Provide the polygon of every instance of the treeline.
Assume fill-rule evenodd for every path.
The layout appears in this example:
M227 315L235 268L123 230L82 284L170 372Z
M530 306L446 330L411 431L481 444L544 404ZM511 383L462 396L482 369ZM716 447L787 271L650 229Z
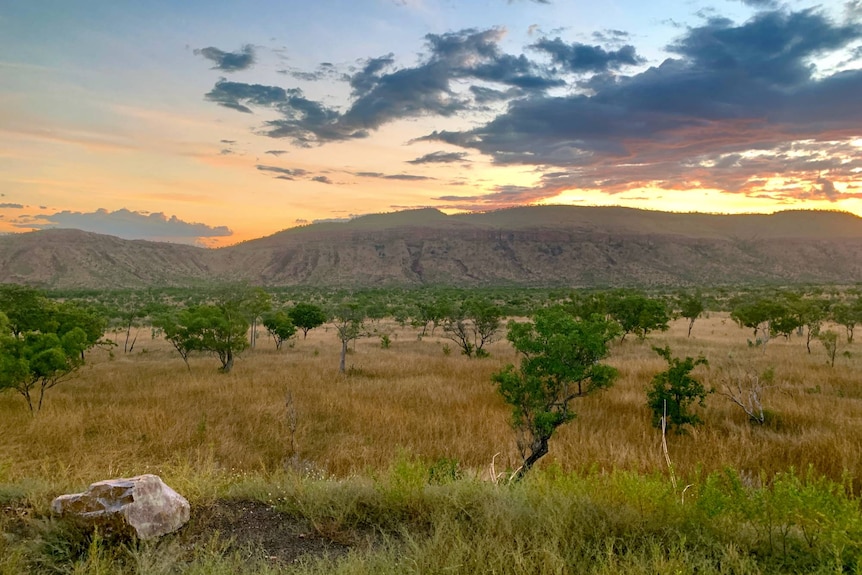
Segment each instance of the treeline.
M122 347L124 354L133 352L141 332L168 340L187 364L193 354L208 354L218 359L220 371L229 372L237 355L256 346L259 331L270 336L278 350L299 332L305 337L309 331L330 321L341 344L340 368L343 373L349 342L375 334L387 348L391 340L380 322L385 318L417 328L420 338L430 334L449 339L461 353L471 358L487 356L487 344L505 336L503 318L535 318L544 310L555 307L574 319L611 321L613 334L622 342L629 336L644 339L650 332L666 330L672 318L686 318L690 336L698 317L709 311L728 311L735 322L752 330L751 346L765 346L772 337L789 337L794 332L803 337L809 354L813 340L821 342L833 365L843 342L852 343L856 325L862 322L862 292L858 288L812 287L792 289L700 290L653 292L630 290L586 290L499 288L468 290L450 288L350 290L266 289L239 283L208 288L43 292L17 285L0 285L0 389L13 389L24 397L30 409L38 412L46 391L69 377L84 361L86 350L98 345ZM844 341L835 330L823 328L828 322L844 330ZM105 331L114 332L116 341L104 338Z

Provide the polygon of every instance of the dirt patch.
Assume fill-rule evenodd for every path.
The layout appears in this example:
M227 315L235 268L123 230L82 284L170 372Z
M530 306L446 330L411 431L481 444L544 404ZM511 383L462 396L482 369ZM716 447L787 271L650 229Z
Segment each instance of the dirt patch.
M192 544L211 540L214 535L229 543L230 549L238 551L261 551L267 559L284 563L293 563L301 559L339 556L347 552L350 546L333 541L318 534L307 523L280 512L261 502L248 500L219 500L210 504L193 508L191 521L182 531L182 537Z

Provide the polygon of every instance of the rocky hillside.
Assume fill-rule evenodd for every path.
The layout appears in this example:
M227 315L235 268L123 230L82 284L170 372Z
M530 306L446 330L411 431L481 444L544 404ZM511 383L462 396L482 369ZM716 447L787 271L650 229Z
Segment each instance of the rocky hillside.
M862 281L862 218L839 212L788 211L772 215L721 215L661 213L622 208L576 207L527 207L487 213L448 216L431 209L366 216L344 223L323 223L287 230L267 237L216 250L161 243L133 241L70 230L52 230L0 237L0 280L51 287L133 287L149 285L189 285L204 281L245 280L255 284L358 286L445 284L466 286L496 284L594 286L826 282L847 283Z

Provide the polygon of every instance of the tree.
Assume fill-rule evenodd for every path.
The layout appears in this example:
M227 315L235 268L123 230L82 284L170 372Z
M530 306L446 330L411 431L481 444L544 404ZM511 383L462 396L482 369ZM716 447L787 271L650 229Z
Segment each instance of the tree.
M365 315L364 310L360 308L358 304L354 303L345 303L338 307L333 316L333 321L338 337L341 342L341 350L339 368L340 373L345 373L346 369L346 358L349 342L357 339L363 335Z
M611 299L608 305L608 311L611 317L618 322L622 330L621 343L625 338L627 334L632 333L643 341L649 332L657 330L666 331L669 326L670 315L664 302L657 299L649 298L640 294L623 294Z
M848 344L853 344L855 326L862 321L862 298L857 297L855 300L842 302L834 304L831 309L831 318L837 324L845 328L847 340Z
M46 391L69 379L85 361L85 351L100 343L105 327L104 319L85 309L70 303L52 302L31 288L3 289L0 304L5 307L0 309L0 390L10 389L19 393L25 400L31 413L41 411Z
M6 317L7 328L17 340L25 331L39 331L48 320L49 300L37 290L24 286L12 284L2 284L0 288L0 309Z
M317 327L326 322L327 318L326 314L323 309L316 305L308 303L300 302L287 311L292 323L303 332L303 339L307 338L308 331Z
M417 323L422 326L421 336L425 336L428 324L432 324L431 336L438 326L452 311L452 303L446 298L442 296L430 297L425 301L421 301L416 304L417 316Z
M250 338L250 345L253 350L255 348L257 336L257 320L272 308L271 297L266 291L259 287L245 289L246 293L242 294L239 303L242 310L246 314L251 325Z
M666 418L665 422L679 430L685 424L695 425L701 423L701 419L689 410L693 404L704 405L706 395L710 392L690 373L699 365L708 365L707 359L701 356L696 359L687 357L683 360L672 356L668 345L663 348L653 347L653 350L667 361L668 369L657 374L653 378L647 394L647 402L652 411L652 422L655 427L661 427L662 419Z
M679 299L680 316L689 320L687 337L690 337L692 329L696 319L705 311L705 306L701 292L698 290L691 294L683 294Z
M839 346L839 334L832 330L827 330L818 334L818 338L824 347L830 362L830 366L833 367Z
M285 311L280 310L268 314L263 317L263 324L275 342L277 350L281 350L283 342L296 334L297 330L290 317Z
M615 368L599 363L609 354L608 343L620 333L617 324L597 316L584 320L577 319L558 306L537 311L532 323L509 322L507 338L521 355L519 368L509 365L492 376L498 391L512 408L512 424L518 434L518 447L524 462L516 477L523 477L536 462L548 452L549 440L557 428L576 417L570 405L572 401L611 386L617 375Z
M481 357L489 355L483 347L494 340L501 326L502 312L499 307L484 298L466 300L463 304L455 306L447 317L443 321L444 337L456 343L461 349L463 355Z
M159 323L165 334L166 339L176 348L188 367L188 355L194 351L212 354L218 358L221 364L220 371L227 373L231 371L236 356L248 347L249 343L246 336L249 328L249 323L246 316L239 308L236 302L225 302L220 305L207 304L185 309L176 314L165 317Z
M189 315L189 310L167 312L153 319L153 325L156 330L161 330L166 341L170 343L180 355L184 362L189 371L190 367L188 360L190 353L196 349L197 339L192 337L189 326L193 323Z

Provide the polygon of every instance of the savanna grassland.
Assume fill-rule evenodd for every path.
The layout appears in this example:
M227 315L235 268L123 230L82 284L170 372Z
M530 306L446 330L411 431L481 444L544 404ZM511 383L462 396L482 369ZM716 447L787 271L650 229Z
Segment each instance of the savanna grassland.
M0 573L561 573L859 573L862 550L862 381L862 343L842 343L833 368L819 342L807 353L804 337L772 338L766 347L749 345L752 334L719 312L697 320L689 339L686 320L674 320L669 331L614 343L608 362L620 371L614 387L576 401L577 418L552 436L550 453L521 483L507 480L520 461L510 411L491 383L491 374L519 359L505 338L489 345L490 358L468 359L438 333L419 338L419 330L386 320L367 324L377 334L358 340L347 359L347 374L338 371L340 345L332 328L318 327L279 351L264 337L238 359L231 374L218 373L215 359L193 356L188 369L170 345L143 330L133 353L95 348L75 378L49 391L42 412L32 416L18 395L0 395ZM112 541L77 532L47 514L51 498L105 478L155 472L192 502L192 522L178 533L151 544ZM704 424L666 437L670 466L646 404L646 386L667 364L651 348L668 344L675 356L705 356L710 364L693 372L712 392L699 412ZM757 424L720 392L753 376L761 377L765 424ZM240 504L264 514L244 526L285 530L276 538L247 538L235 523ZM302 539L289 554L269 539ZM381 334L389 335L389 348L381 346Z

